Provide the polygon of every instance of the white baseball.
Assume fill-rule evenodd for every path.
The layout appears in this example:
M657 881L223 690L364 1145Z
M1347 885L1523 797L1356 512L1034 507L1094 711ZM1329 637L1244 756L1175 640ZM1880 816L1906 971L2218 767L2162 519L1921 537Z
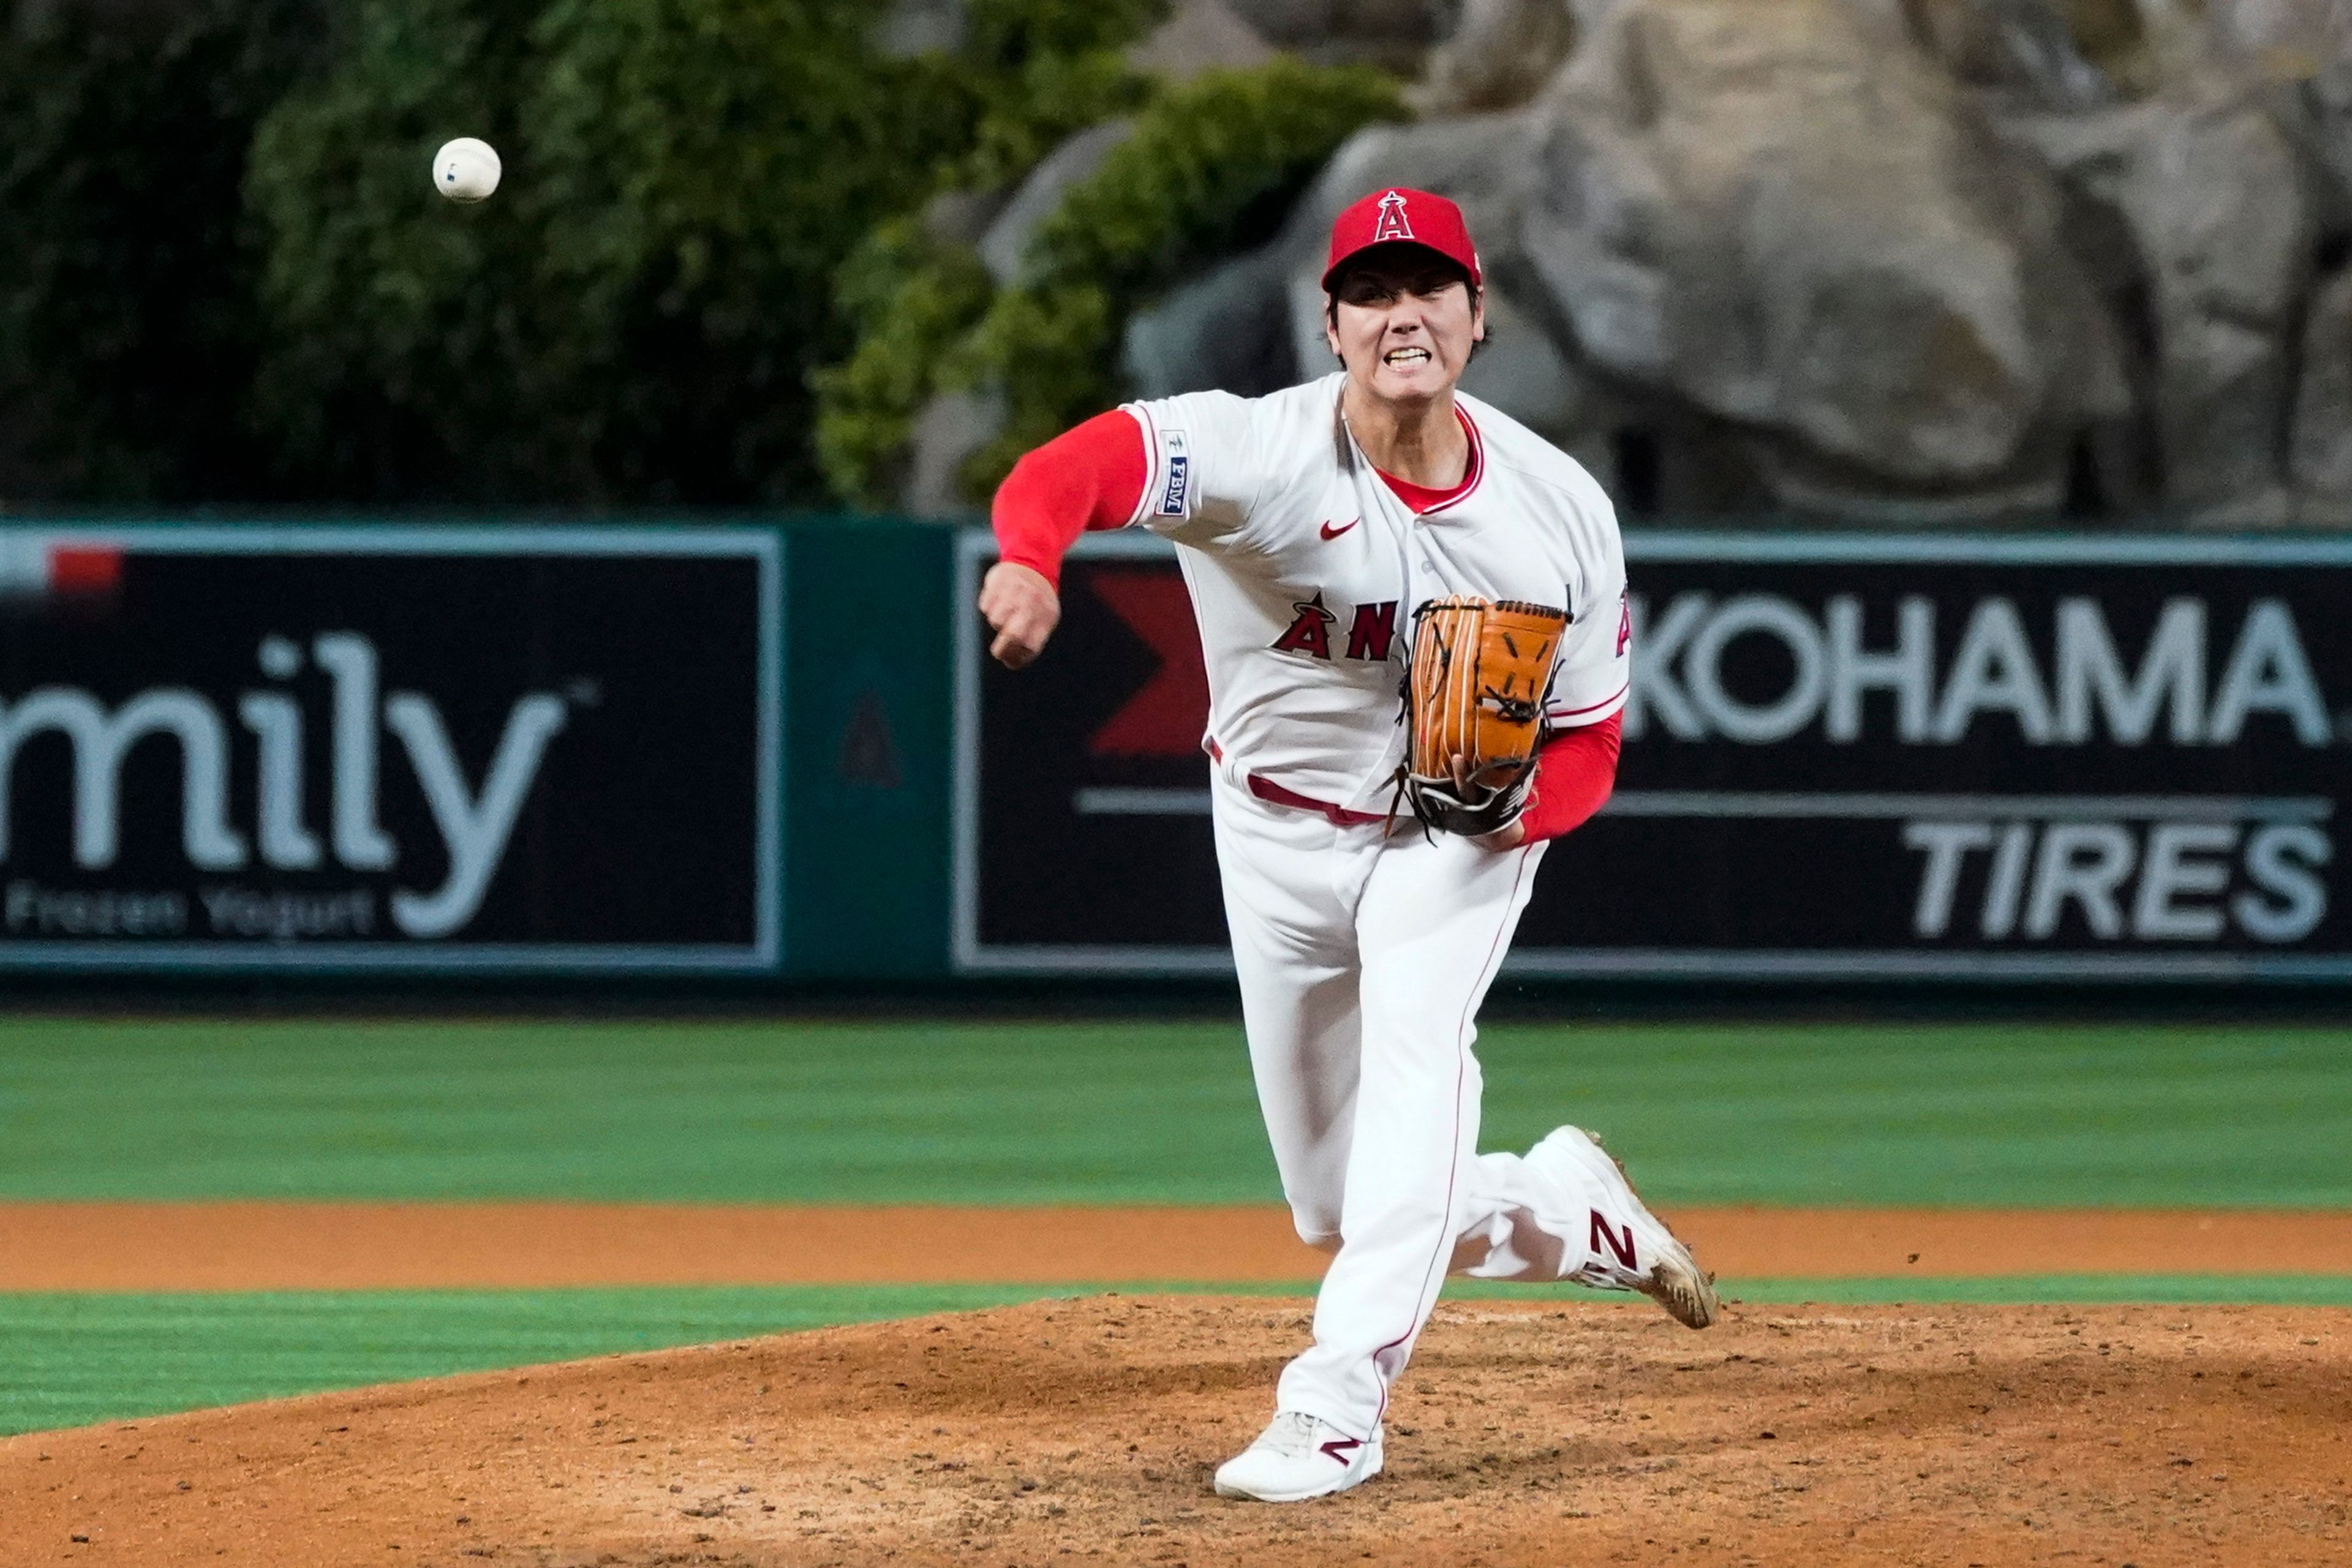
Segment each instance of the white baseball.
M489 144L477 138L464 137L449 141L437 151L434 162L434 184L443 196L459 203L479 202L496 192L503 170L499 155Z

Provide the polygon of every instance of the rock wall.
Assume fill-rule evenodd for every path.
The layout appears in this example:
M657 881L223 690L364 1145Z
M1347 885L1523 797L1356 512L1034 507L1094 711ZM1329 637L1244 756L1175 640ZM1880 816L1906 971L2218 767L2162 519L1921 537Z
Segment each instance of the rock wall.
M1349 200L1385 184L1423 184L1462 200L1488 261L1498 340L1465 383L1586 457L1633 507L1756 509L1927 524L2073 515L2231 526L2352 521L2352 0L1464 0L1446 35L1422 57L1418 123L1364 132L1335 158L1270 246L1212 273L1129 324L1127 368L1146 395L1213 384L1257 391L1327 365L1316 277L1328 217ZM1234 6L1261 34L1291 43L1298 17L1266 3ZM1412 30L1370 6L1391 42ZM1261 325L1288 321L1287 353Z

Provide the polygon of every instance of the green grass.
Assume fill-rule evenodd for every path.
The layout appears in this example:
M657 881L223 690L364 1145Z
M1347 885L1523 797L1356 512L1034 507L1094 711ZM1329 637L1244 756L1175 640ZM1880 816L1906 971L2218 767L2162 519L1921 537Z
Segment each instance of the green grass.
M326 1390L745 1337L813 1327L1004 1304L1053 1294L1038 1287L921 1286L259 1293L0 1293L0 1435Z
M1100 1292L1100 1287L992 1286L808 1287L551 1290L161 1294L0 1294L0 1436L293 1394L863 1321ZM1729 1282L1732 1298L1751 1304L1805 1302L2263 1302L2352 1307L2352 1279L2076 1276L1990 1279L1759 1280ZM1449 1298L1610 1301L1639 1313L1655 1310L1633 1297L1600 1296L1570 1287L1528 1287L1450 1281ZM1125 1292L1177 1291L1302 1297L1309 1286L1130 1284Z
M1225 1203L1276 1199L1237 1026L1232 1024L112 1021L0 1017L0 1199L583 1199L720 1202ZM1525 1147L1560 1120L1601 1128L1659 1204L2352 1206L2352 1029L2296 1028L1512 1024L1486 1031L1486 1147ZM1050 1287L1013 1286L201 1295L0 1295L0 1431L29 1430L272 1395L1051 1296ZM1733 1295L1750 1300L2222 1300L2352 1305L2352 1279L2071 1277L1958 1280L1730 1281ZM1458 1286L1458 1296L1525 1296L1528 1288Z
M1276 1199L1236 1024L99 1021L0 1019L0 1198L563 1198L707 1202L1230 1203ZM1562 1120L1602 1129L1657 1203L2352 1206L2352 1029L2309 1027L1515 1024L1485 1031L1486 1147L1524 1147Z

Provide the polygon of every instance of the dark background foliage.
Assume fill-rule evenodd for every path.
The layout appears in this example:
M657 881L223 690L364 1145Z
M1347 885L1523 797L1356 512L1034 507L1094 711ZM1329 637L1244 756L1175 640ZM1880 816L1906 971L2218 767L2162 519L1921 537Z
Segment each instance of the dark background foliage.
M264 337L255 299L262 247L239 196L255 126L325 47L322 11L312 0L194 0L146 9L65 5L37 9L22 1L0 13L0 496L109 501L180 501L255 494L267 489L268 449L247 418L247 401Z
M830 501L815 456L814 372L847 360L887 312L835 293L845 262L943 189L1003 191L1064 137L1146 96L1117 51L1158 19L1162 0L972 0L953 49L893 55L870 0L13 0L0 52L0 497L14 505L170 504L720 506ZM437 143L458 133L491 140L507 170L498 196L470 208L436 199L426 172ZM964 328L988 300L969 292L950 301Z
M271 331L256 411L278 441L296 493L353 500L732 504L813 498L807 371L838 345L826 283L849 245L970 136L970 100L921 89L932 69L873 55L863 0L562 0L498 15L460 0L363 0L354 37L331 69L274 110L255 141L248 193L269 248L260 300ZM460 209L432 199L422 175L439 140L461 129L500 146L508 182L493 201Z

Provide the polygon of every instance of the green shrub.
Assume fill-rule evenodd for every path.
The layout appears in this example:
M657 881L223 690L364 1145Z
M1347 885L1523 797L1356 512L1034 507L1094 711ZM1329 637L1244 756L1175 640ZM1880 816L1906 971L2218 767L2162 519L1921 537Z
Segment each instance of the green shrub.
M881 225L851 254L834 282L837 305L856 345L845 362L814 372L814 452L834 496L856 505L884 508L902 492L913 426L965 334L988 306L994 287L972 250L928 237L917 215L908 212ZM971 34L958 58L928 61L948 90L967 94L974 106L969 145L940 170L940 188L983 195L1003 193L1066 138L1147 100L1152 83L1126 66L1117 48L1160 17L1162 0L1120 0L1109 5L1070 5L1062 0L978 0L967 14Z
M968 34L958 58L983 75L1017 71L1037 59L1115 50L1143 35L1167 13L1169 0L967 0L964 11Z
M530 384L533 359L556 325L534 272L542 249L533 159L521 139L516 85L529 77L535 5L525 0L361 0L350 9L332 66L287 96L257 128L247 177L247 198L268 250L257 303L269 337L255 404L292 493L328 500L378 501L526 495L550 479L543 390ZM436 145L457 133L481 136L499 148L507 173L497 197L462 207L433 195L428 170Z
M714 504L808 499L820 491L809 449L810 369L845 346L830 306L830 280L852 240L890 212L928 194L932 174L968 140L974 103L921 87L931 71L877 57L866 43L874 11L860 0L568 0L487 10L475 0L365 0L354 44L326 79L273 114L255 154L254 198L273 241L266 299L274 340L266 405L314 486L385 497ZM499 143L509 171L499 196L471 210L434 200L424 174L437 141L465 132Z
M272 114L257 146L250 195L271 247L263 297L272 341L259 402L302 489L352 498L732 504L814 500L824 492L816 462L864 464L859 442L818 437L813 371L854 347L856 318L835 308L835 280L856 240L941 187L1011 178L1062 136L1138 90L1111 49L1155 16L1160 0L976 0L966 46L954 56L887 59L870 43L878 8L864 0L360 0L350 41L330 71ZM462 132L491 139L507 161L507 184L491 202L465 210L432 199L423 172L437 141ZM925 320L976 310L970 274L950 268L905 296L898 339L919 339ZM871 357L840 381L840 396L890 402Z
M1141 304L1212 258L1267 239L1304 185L1355 130L1406 115L1395 80L1368 68L1322 68L1283 58L1257 70L1213 72L1148 98L1130 134L1036 231L1022 282L993 291L971 252L924 241L912 224L889 226L864 246L838 285L845 299L858 298L857 346L845 363L818 374L818 447L835 494L856 504L883 505L898 491L915 416L938 391L982 387L1001 397L1009 416L1002 435L970 458L960 478L968 498L982 500L1022 453L1114 401L1118 347L1126 320Z
M1190 276L1202 261L1268 238L1300 190L1347 138L1367 124L1406 116L1396 82L1370 68L1316 68L1286 58L1255 70L1209 73L1157 99L1093 177L1075 186L1034 237L1024 281L999 294L968 339L954 374L1001 392L1009 417L1001 435L970 458L961 478L975 500L993 489L1022 453L1114 401L1118 347L1125 321L1148 297Z
M1119 114L1129 112L1149 97L1150 82L1128 68L1118 52L1104 49L1069 55L1041 55L1009 71L974 77L982 107L976 122L971 150L947 172L950 187L996 193L1009 187L1070 135Z
M906 216L882 225L852 256L836 279L836 303L857 331L857 348L845 363L818 371L813 379L820 411L814 428L815 455L835 495L855 504L881 509L900 492L915 417L937 386L939 366L988 304L993 288L977 256L967 247L942 245L926 236L919 219Z
M1068 135L1137 106L1149 93L1150 83L1127 67L1118 51L1150 29L1167 11L1166 0L967 0L968 36L952 66L954 77L980 103L970 148L948 173L950 186L990 193L1009 186Z

